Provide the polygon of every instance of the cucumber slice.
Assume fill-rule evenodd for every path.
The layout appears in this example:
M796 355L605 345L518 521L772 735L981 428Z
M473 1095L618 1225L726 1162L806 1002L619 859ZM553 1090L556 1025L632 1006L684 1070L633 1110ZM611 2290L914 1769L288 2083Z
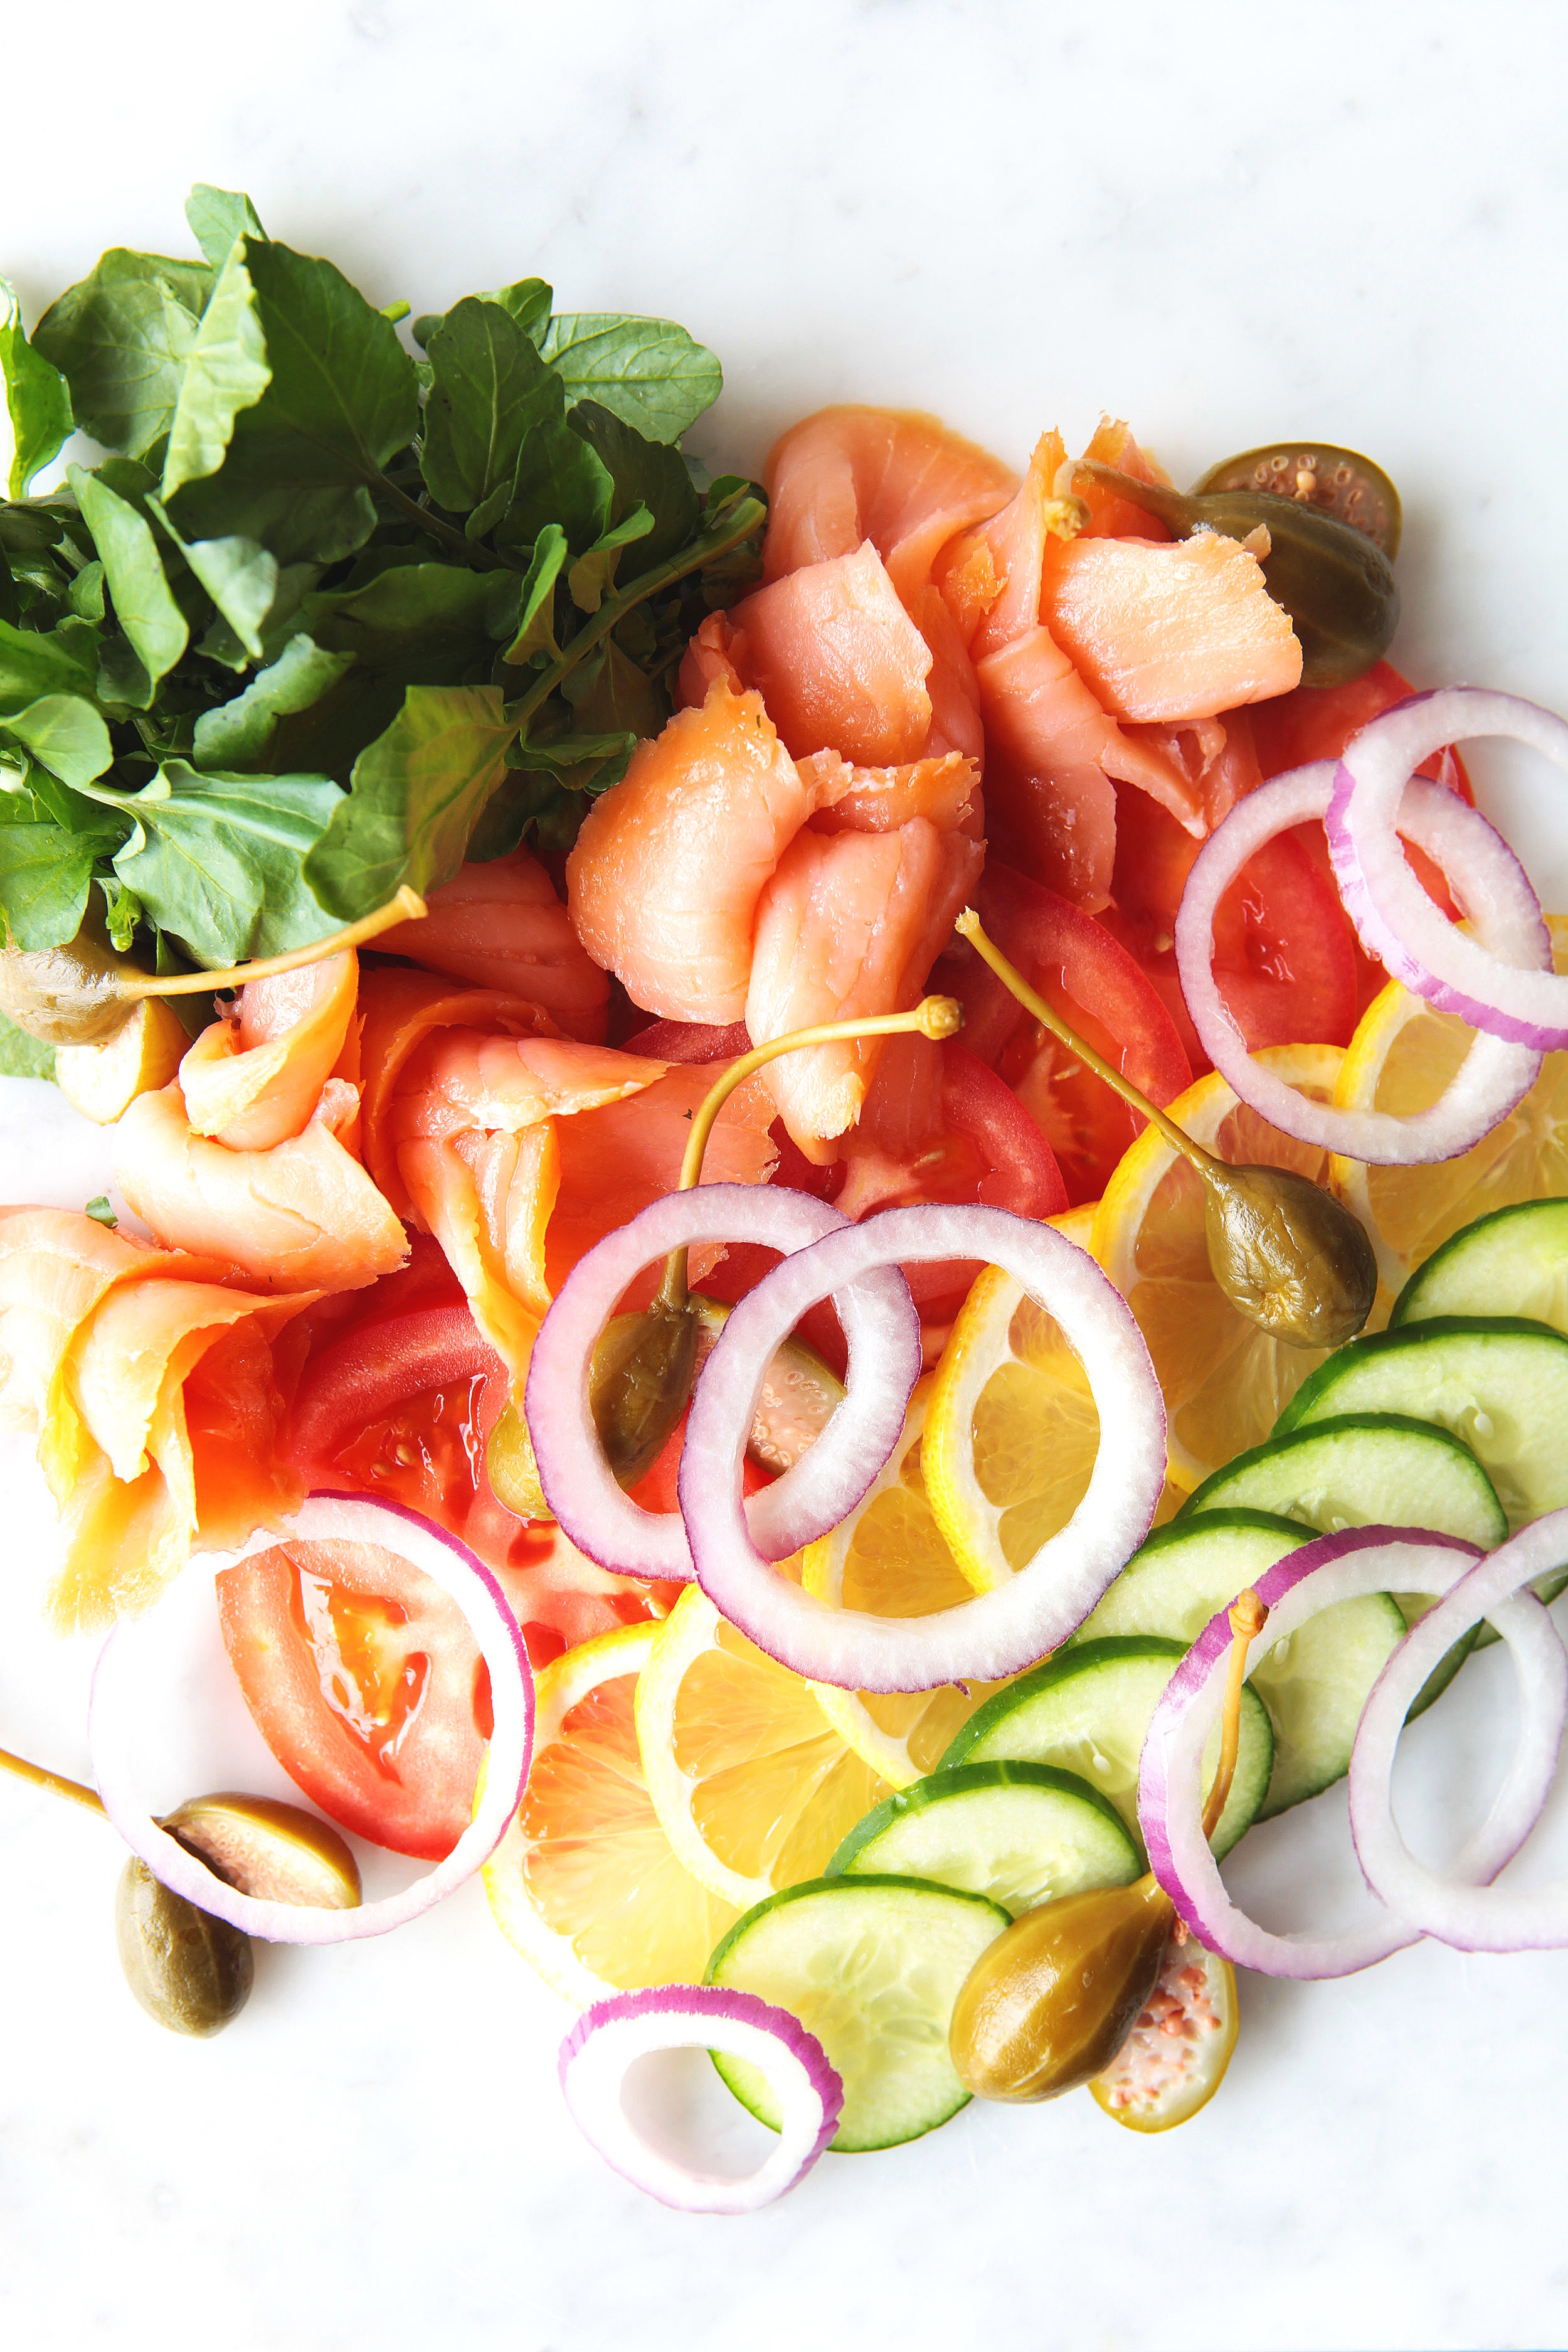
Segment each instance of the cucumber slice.
M1442 1427L1391 1413L1345 1415L1270 1438L1213 1474L1184 1502L1174 1523L1178 1526L1218 1507L1246 1507L1281 1515L1324 1533L1373 1524L1429 1528L1491 1549L1507 1538L1507 1516L1483 1467L1466 1445Z
M1045 1762L1080 1776L1108 1799L1135 1838L1138 1772L1142 1748L1155 1706L1187 1644L1179 1641L1144 1636L1109 1638L1066 1649L997 1693L966 1722L944 1756L939 1769L1003 1759ZM1239 1749L1232 1788L1213 1842L1217 1856L1228 1853L1257 1814L1269 1787L1274 1744L1268 1715L1255 1690L1243 1689ZM1206 1754L1206 1787L1218 1762L1221 1733L1217 1726Z
M851 1831L826 1867L828 1876L893 1873L988 1895L1015 1916L1048 1900L1090 1889L1127 1885L1143 1874L1143 1856L1112 1805L1077 1776L1047 1766L1018 1761L995 1761L937 1771L884 1801Z
M1352 1342L1335 1350L1309 1378L1276 1422L1272 1437L1349 1414L1388 1412L1436 1424L1463 1440L1486 1471L1515 1529L1568 1501L1568 1339L1541 1323L1497 1318L1454 1317L1427 1320Z
M1173 1524L1181 1525L1216 1507L1245 1507L1280 1513L1324 1533L1373 1524L1423 1528L1461 1538L1489 1551L1507 1538L1508 1518L1486 1473L1469 1448L1446 1430L1428 1423L1385 1413L1344 1416L1270 1438L1215 1473L1186 1499ZM1440 1662L1410 1710L1411 1718L1427 1709L1451 1680L1478 1638L1474 1628ZM1409 1623L1430 1607L1432 1596L1402 1592L1392 1595Z
M1249 1678L1269 1710L1275 1739L1273 1769L1259 1818L1269 1818L1318 1793L1345 1774L1363 1706L1377 1675L1406 1631L1405 1616L1387 1594L1336 1603L1270 1649ZM1209 1619L1286 1553L1311 1540L1311 1531L1296 1522L1259 1511L1228 1508L1169 1525L1146 1540L1068 1645L1105 1635L1155 1633L1190 1644Z
M1559 1198L1512 1204L1482 1216L1450 1237L1409 1277L1388 1318L1391 1329L1440 1317L1488 1315L1529 1318L1568 1335L1568 1200Z
M825 1877L786 1888L761 1902L735 1923L713 1952L705 1981L744 1990L787 2010L817 2037L843 2082L844 2101L833 2149L861 2153L920 2137L951 2117L969 2098L950 2060L947 2033L956 1996L979 1955L1010 1922L1007 1910L986 1897L909 1878L888 1875ZM761 2072L736 2058L715 2052L713 2062L730 2090L760 2121L778 2130L779 2108Z

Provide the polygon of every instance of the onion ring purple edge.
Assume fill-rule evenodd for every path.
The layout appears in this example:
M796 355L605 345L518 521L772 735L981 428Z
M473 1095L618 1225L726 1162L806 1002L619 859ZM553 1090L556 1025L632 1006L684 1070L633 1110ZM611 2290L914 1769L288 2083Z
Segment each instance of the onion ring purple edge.
M1290 825L1324 815L1331 803L1334 763L1319 761L1270 781L1240 801L1202 847L1187 878L1174 929L1183 995L1206 1051L1235 1093L1281 1130L1322 1148L1379 1165L1409 1165L1453 1158L1481 1139L1517 1106L1541 1074L1540 1053L1485 1034L1476 1037L1441 1097L1423 1112L1401 1115L1315 1104L1253 1058L1220 995L1212 972L1214 919L1218 900L1249 856ZM1550 945L1529 880L1494 827L1443 787L1413 778L1399 806L1399 828L1444 864L1458 863L1447 836L1457 827L1482 845L1518 899L1513 919L1532 908L1542 963L1550 962ZM1349 908L1346 877L1335 870Z
M915 1691L957 1678L996 1679L1032 1663L1078 1626L1147 1531L1163 1488L1166 1419L1146 1347L1124 1299L1086 1254L1051 1228L994 1207L928 1205L884 1212L787 1258L735 1309L697 1383L678 1485L699 1582L718 1609L764 1652L809 1679L868 1691ZM942 1261L971 1258L1002 1265L1059 1321L1100 1402L1101 1441L1089 1488L1071 1520L1007 1583L925 1619L883 1617L833 1609L770 1569L750 1541L737 1504L739 1458L772 1348L805 1309L872 1263Z
M1482 1616L1500 1623L1506 1610L1524 1609L1543 1631L1538 1649L1514 1652L1524 1719L1511 1772L1488 1817L1503 1816L1511 1831L1522 1821L1514 1851L1534 1827L1554 1774L1568 1712L1568 1659L1552 1620L1537 1599L1521 1590L1532 1578L1561 1564L1568 1543L1568 1509L1560 1509L1535 1522L1478 1564L1416 1628L1386 1664L1367 1702L1353 1753L1350 1775L1350 1823L1364 1874L1378 1896L1437 1938L1462 1950L1492 1951L1559 1948L1568 1943L1568 1887L1525 1890L1461 1884L1457 1871L1435 1872L1411 1855L1393 1818L1391 1780L1399 1732L1410 1701L1438 1657Z
M593 1347L626 1286L647 1265L693 1241L754 1241L789 1254L846 1226L848 1221L824 1202L785 1187L713 1183L674 1193L655 1202L586 1253L565 1281L533 1346L524 1408L543 1488L562 1528L580 1551L618 1573L685 1581L694 1574L686 1534L680 1514L647 1512L620 1488L604 1460L589 1402L588 1369ZM759 1545L772 1557L786 1557L837 1523L873 1478L882 1463L864 1464L862 1483L848 1503L820 1499L842 1449L836 1413L817 1443L775 1482L747 1500L747 1519ZM850 1400L853 1397L857 1360L900 1340L919 1354L919 1318L896 1266L863 1277L837 1298L850 1354ZM897 1427L887 1435L887 1453L897 1440Z
M1232 1904L1199 1824L1200 1757L1222 1706L1226 1663L1232 1637L1226 1610L1214 1615L1177 1666L1152 1717L1140 1763L1138 1814L1151 1868L1184 1919L1207 1947L1237 1964L1275 1976L1313 1980L1354 1973L1418 1940L1421 1929L1387 1910L1358 1927L1325 1936L1272 1934ZM1269 1568L1254 1588L1271 1614L1249 1652L1249 1666L1299 1623L1339 1601L1389 1589L1426 1591L1455 1588L1479 1558L1475 1547L1428 1530L1372 1526L1318 1538ZM1489 1838L1490 1820L1455 1864L1478 1877L1495 1875L1520 1843ZM1519 1639L1517 1624L1504 1638Z
M1369 722L1345 749L1327 818L1331 856L1348 910L1372 954L1396 953L1406 983L1437 1006L1491 1034L1538 1050L1568 1046L1568 978L1555 975L1546 956L1536 970L1511 961L1458 931L1433 907L1399 853L1391 825L1401 789L1423 759L1447 743L1495 735L1527 743L1561 768L1568 768L1568 722L1523 698L1489 690L1453 686L1399 707Z
M557 2067L564 2098L580 2129L606 2162L630 2182L674 2210L732 2215L758 2210L800 2183L831 2140L842 2109L842 2083L820 2042L791 2013L745 1991L713 1986L667 1986L614 1995L593 2005L563 2038ZM640 2055L678 2047L721 2048L765 2066L771 2055L785 2078L773 2084L783 2110L779 2145L751 2176L734 2179L699 2173L650 2147L624 2114L619 2093L625 2073ZM677 2030L638 2034L638 2025L673 2026Z
M460 1540L399 1505L326 1492L308 1498L284 1528L260 1532L235 1550L197 1556L183 1571L216 1574L255 1554L292 1539L371 1542L400 1550L456 1601L475 1633L490 1674L494 1721L486 1790L476 1813L450 1853L413 1885L395 1895L347 1910L287 1904L246 1896L217 1877L198 1857L161 1829L133 1793L128 1754L133 1717L131 1664L136 1640L152 1622L163 1596L140 1619L120 1622L104 1643L93 1672L88 1734L95 1777L108 1816L125 1842L162 1884L200 1908L254 1936L280 1943L331 1945L387 1933L433 1906L475 1874L503 1837L528 1780L533 1734L533 1683L522 1633L494 1576ZM410 1547L408 1528L420 1539Z

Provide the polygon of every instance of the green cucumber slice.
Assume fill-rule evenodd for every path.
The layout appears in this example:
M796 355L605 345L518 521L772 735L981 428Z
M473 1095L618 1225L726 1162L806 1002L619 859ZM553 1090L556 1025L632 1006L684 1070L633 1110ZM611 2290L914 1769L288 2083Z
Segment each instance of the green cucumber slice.
M1040 1764L999 1760L936 1771L876 1806L850 1832L826 1867L828 1876L896 1874L987 1895L1015 1916L1046 1901L1091 1889L1131 1884L1145 1869L1141 1852L1110 1803L1077 1776Z
M1460 1538L1488 1550L1507 1538L1508 1517L1483 1467L1466 1445L1442 1427L1390 1413L1348 1414L1267 1440L1216 1472L1186 1500L1172 1525L1181 1525L1216 1507L1245 1507L1278 1514L1324 1533L1373 1524L1425 1528Z
M1137 1836L1136 1800L1140 1756L1155 1706L1188 1645L1181 1641L1141 1636L1107 1638L1066 1649L995 1695L967 1721L941 1759L939 1769L1001 1759L1046 1763L1075 1774L1108 1799L1134 1836ZM1252 1821L1265 1798L1273 1761L1273 1737L1267 1713L1255 1690L1243 1689L1240 1738L1235 1779L1213 1842L1217 1856L1228 1853ZM1217 1725L1206 1755L1206 1787L1218 1761L1220 1734Z
M1272 1773L1258 1818L1267 1819L1314 1795L1345 1774L1364 1704L1383 1665L1406 1632L1406 1620L1390 1595L1372 1595L1329 1608L1270 1649L1249 1678L1270 1714L1275 1743ZM1067 1646L1105 1635L1155 1633L1189 1644L1210 1619L1286 1553L1311 1540L1311 1530L1289 1519L1252 1509L1224 1509L1174 1522L1148 1538Z
M1568 1200L1557 1198L1510 1205L1479 1218L1448 1239L1410 1276L1388 1318L1391 1329L1440 1317L1488 1315L1529 1318L1568 1335Z
M898 2144L934 2129L969 2099L948 2055L948 2031L956 1996L979 1955L1009 1923L1009 1913L988 1898L911 1878L885 1875L826 1877L789 1887L767 1898L736 1922L712 1953L705 1981L744 1990L789 2011L817 2038L843 2081L844 2102L833 2149L860 2153ZM778 2107L763 2074L745 2062L715 2052L713 2062L730 2090L760 2121L778 2129Z
M1424 1528L1460 1538L1490 1551L1507 1538L1507 1516L1483 1467L1466 1445L1442 1427L1389 1413L1348 1415L1271 1437L1210 1476L1186 1500L1173 1524L1184 1524L1215 1507L1247 1507L1279 1513L1324 1533L1373 1524ZM1428 1707L1456 1674L1477 1638L1474 1628L1440 1662L1409 1712L1412 1718ZM1411 1623L1431 1605L1431 1595L1396 1593L1393 1597Z
M1494 1318L1450 1317L1427 1320L1351 1342L1333 1352L1307 1380L1276 1422L1273 1437L1348 1414L1387 1412L1436 1424L1461 1439L1484 1467L1514 1529L1568 1501L1568 1339L1542 1323Z

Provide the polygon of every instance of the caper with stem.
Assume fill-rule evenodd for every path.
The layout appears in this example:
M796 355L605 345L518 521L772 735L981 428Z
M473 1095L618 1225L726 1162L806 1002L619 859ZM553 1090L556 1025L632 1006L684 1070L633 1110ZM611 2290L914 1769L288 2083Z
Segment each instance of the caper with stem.
M250 1937L162 1885L140 1856L131 1856L117 1887L115 1913L117 1945L124 1975L134 1996L149 2015L170 2030L206 2038L234 2020L248 1998L255 1970ZM329 1824L286 1802L225 1791L186 1801L159 1824L238 1892L264 1899L346 1908L358 1906L361 1894L358 1866L343 1838ZM96 1790L1 1749L0 1768L108 1818Z
M722 1303L690 1292L687 1249L682 1247L670 1253L658 1295L648 1308L612 1318L592 1353L589 1374L591 1407L607 1462L621 1486L628 1489L645 1475L674 1430L688 1402L701 1361L730 1310ZM958 1034L963 1009L955 998L930 995L906 1012L825 1024L786 1034L736 1059L710 1089L695 1116L676 1190L693 1190L700 1181L706 1145L723 1105L746 1077L785 1053L822 1044L915 1033L937 1041ZM771 1379L779 1395L780 1428L762 1443L768 1466L779 1470L819 1430L843 1392L828 1366L804 1343L791 1339L778 1352ZM487 1447L486 1466L497 1495L507 1507L528 1518L549 1517L520 1402L514 1398L499 1415Z
M1129 1885L1082 1892L1043 1904L1018 1917L981 1955L959 1990L949 2027L949 2051L962 2083L977 2096L1012 2103L1039 2103L1091 2082L1111 2065L1155 1989L1175 1919L1174 1905L1151 1873ZM1269 1612L1251 1589L1242 1591L1229 1610L1232 1641L1224 1705L1220 1756L1201 1818L1205 1835L1212 1838L1228 1801L1239 1751L1241 1696L1249 1652Z
M1301 1348L1333 1348L1360 1331L1375 1302L1377 1276L1375 1255L1364 1228L1340 1201L1300 1172L1267 1165L1230 1166L1207 1151L1082 1038L1024 978L988 937L973 909L964 909L956 927L1020 1003L1131 1107L1151 1121L1168 1143L1194 1168L1205 1189L1205 1234L1210 1267L1221 1289L1239 1312L1272 1337Z
M1205 530L1244 541L1260 528L1268 533L1268 548L1260 557L1266 589L1290 616L1302 652L1302 686L1339 685L1361 676L1381 658L1394 636L1399 614L1399 593L1389 557L1373 537L1318 508L1264 490L1229 487L1187 494L1166 485L1146 483L1094 459L1067 460L1058 471L1055 487L1059 499L1071 497L1074 480L1086 475L1160 521L1179 539Z
M362 919L299 949L224 970L150 975L84 926L71 942L40 950L0 949L0 1013L28 1034L55 1047L95 1045L111 1039L141 1001L238 989L249 982L303 968L363 944L397 924L423 918L428 909L418 894L404 885L387 904Z

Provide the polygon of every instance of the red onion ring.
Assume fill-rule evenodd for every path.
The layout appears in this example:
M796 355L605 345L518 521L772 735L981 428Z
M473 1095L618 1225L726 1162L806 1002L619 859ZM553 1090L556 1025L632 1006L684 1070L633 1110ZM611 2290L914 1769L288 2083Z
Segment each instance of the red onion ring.
M1402 791L1421 761L1445 744L1497 735L1530 744L1561 769L1568 769L1568 721L1516 697L1456 686L1413 698L1375 718L1354 737L1342 757L1325 821L1333 863L1345 905L1365 947L1412 991L1488 1033L1541 1051L1568 1046L1568 978L1554 974L1542 925L1532 934L1524 926L1491 940L1469 938L1448 923L1420 887L1399 849L1395 828ZM1476 920L1460 877L1450 877L1457 896Z
M575 2024L561 2043L558 2070L565 2102L584 2136L606 2161L633 2185L678 2211L734 2215L756 2211L792 2189L810 2171L835 2133L842 2103L842 2084L820 2043L790 2013L747 1992L711 1986L676 1986L619 1994L594 2004ZM782 2109L779 2144L751 2176L731 2179L697 2172L649 2145L626 2116L621 2095L623 2076L639 2057L684 2047L719 2049L758 2066L768 2078Z
M856 1690L915 1692L958 1678L998 1679L1032 1663L1077 1627L1146 1533L1164 1486L1166 1412L1146 1348L1126 1303L1087 1254L1052 1230L994 1207L929 1204L883 1213L790 1255L733 1310L696 1385L677 1486L698 1580L716 1607L766 1653L807 1678ZM828 1294L839 1295L877 1265L976 1259L1003 1266L1058 1322L1086 1372L1101 1414L1101 1442L1089 1489L1072 1517L1008 1583L925 1618L897 1618L839 1611L772 1570L749 1536L740 1500L741 1458L772 1351L807 1309Z
M1385 1666L1364 1711L1350 1767L1350 1822L1364 1875L1381 1900L1420 1930L1463 1950L1504 1951L1568 1946L1568 1885L1533 1891L1465 1883L1460 1867L1435 1872L1411 1855L1394 1820L1391 1784L1396 1746L1407 1707L1437 1659L1483 1615L1502 1628L1505 1612L1526 1611L1540 1629L1538 1641L1513 1646L1522 1714L1514 1759L1485 1825L1515 1852L1536 1823L1554 1774L1568 1709L1568 1656L1550 1616L1535 1597L1521 1591L1532 1578L1561 1564L1568 1546L1568 1508L1547 1514L1481 1561L1417 1624Z
M635 1275L675 1248L697 1242L753 1242L789 1254L846 1226L847 1220L822 1202L784 1187L716 1183L666 1195L587 1252L563 1284L532 1349L524 1407L544 1493L564 1530L581 1551L621 1574L688 1580L694 1572L685 1527L679 1513L649 1513L620 1489L606 1464L589 1402L588 1369L594 1345ZM891 1265L846 1282L835 1298L849 1352L848 1395L813 1445L771 1485L749 1497L746 1517L756 1541L768 1559L785 1558L834 1527L857 1503L894 1448L921 1363L920 1324L902 1276Z
M1201 1828L1200 1759L1221 1709L1232 1635L1227 1611L1217 1612L1176 1669L1152 1717L1140 1767L1139 1819L1152 1868L1178 1911L1204 1945L1237 1964L1276 1977L1314 1979L1354 1973L1418 1940L1423 1929L1403 1911L1387 1911L1357 1927L1325 1935L1269 1932L1232 1904ZM1374 1527L1319 1538L1270 1568L1254 1587L1270 1616L1249 1654L1249 1666L1312 1616L1339 1601L1392 1589L1448 1593L1479 1571L1476 1548L1430 1531ZM1473 1884L1494 1877L1527 1836L1546 1793L1537 1760L1527 1754L1517 1767L1508 1804L1495 1807L1453 1864L1453 1875ZM1544 1674L1543 1648L1561 1647L1549 1620L1532 1596L1529 1605L1511 1600L1499 1605L1492 1620L1512 1650L1522 1679ZM1412 1675L1394 1722L1398 1723L1435 1663L1455 1637L1449 1620L1441 1634L1418 1640L1443 1612L1434 1608L1394 1654L1384 1678L1411 1652Z
M129 1755L142 1701L138 1659L166 1594L141 1618L119 1622L104 1643L94 1670L89 1714L89 1736L95 1779L109 1818L130 1847L167 1888L246 1933L273 1942L319 1945L347 1942L390 1932L433 1906L476 1873L505 1834L526 1784L532 1748L533 1682L520 1629L494 1577L461 1541L400 1506L327 1494L308 1498L283 1528L258 1532L235 1550L200 1556L187 1570L213 1575L291 1538L371 1543L398 1553L435 1581L463 1609L489 1670L494 1723L483 1800L451 1853L423 1877L397 1894L347 1910L246 1896L216 1876L202 1860L162 1829L136 1793Z
M1336 768L1327 760L1309 764L1268 782L1240 801L1205 844L1189 874L1174 929L1182 992L1204 1048L1238 1096L1284 1134L1374 1165L1398 1165L1449 1160L1471 1147L1513 1109L1541 1074L1541 1053L1495 1035L1478 1035L1437 1103L1409 1116L1314 1103L1253 1059L1219 992L1212 973L1213 924L1220 898L1251 856L1281 830L1326 814L1333 803ZM1508 845L1479 814L1442 786L1411 775L1397 803L1397 830L1436 860L1475 925L1484 949L1519 954L1551 971L1551 945L1534 893Z

